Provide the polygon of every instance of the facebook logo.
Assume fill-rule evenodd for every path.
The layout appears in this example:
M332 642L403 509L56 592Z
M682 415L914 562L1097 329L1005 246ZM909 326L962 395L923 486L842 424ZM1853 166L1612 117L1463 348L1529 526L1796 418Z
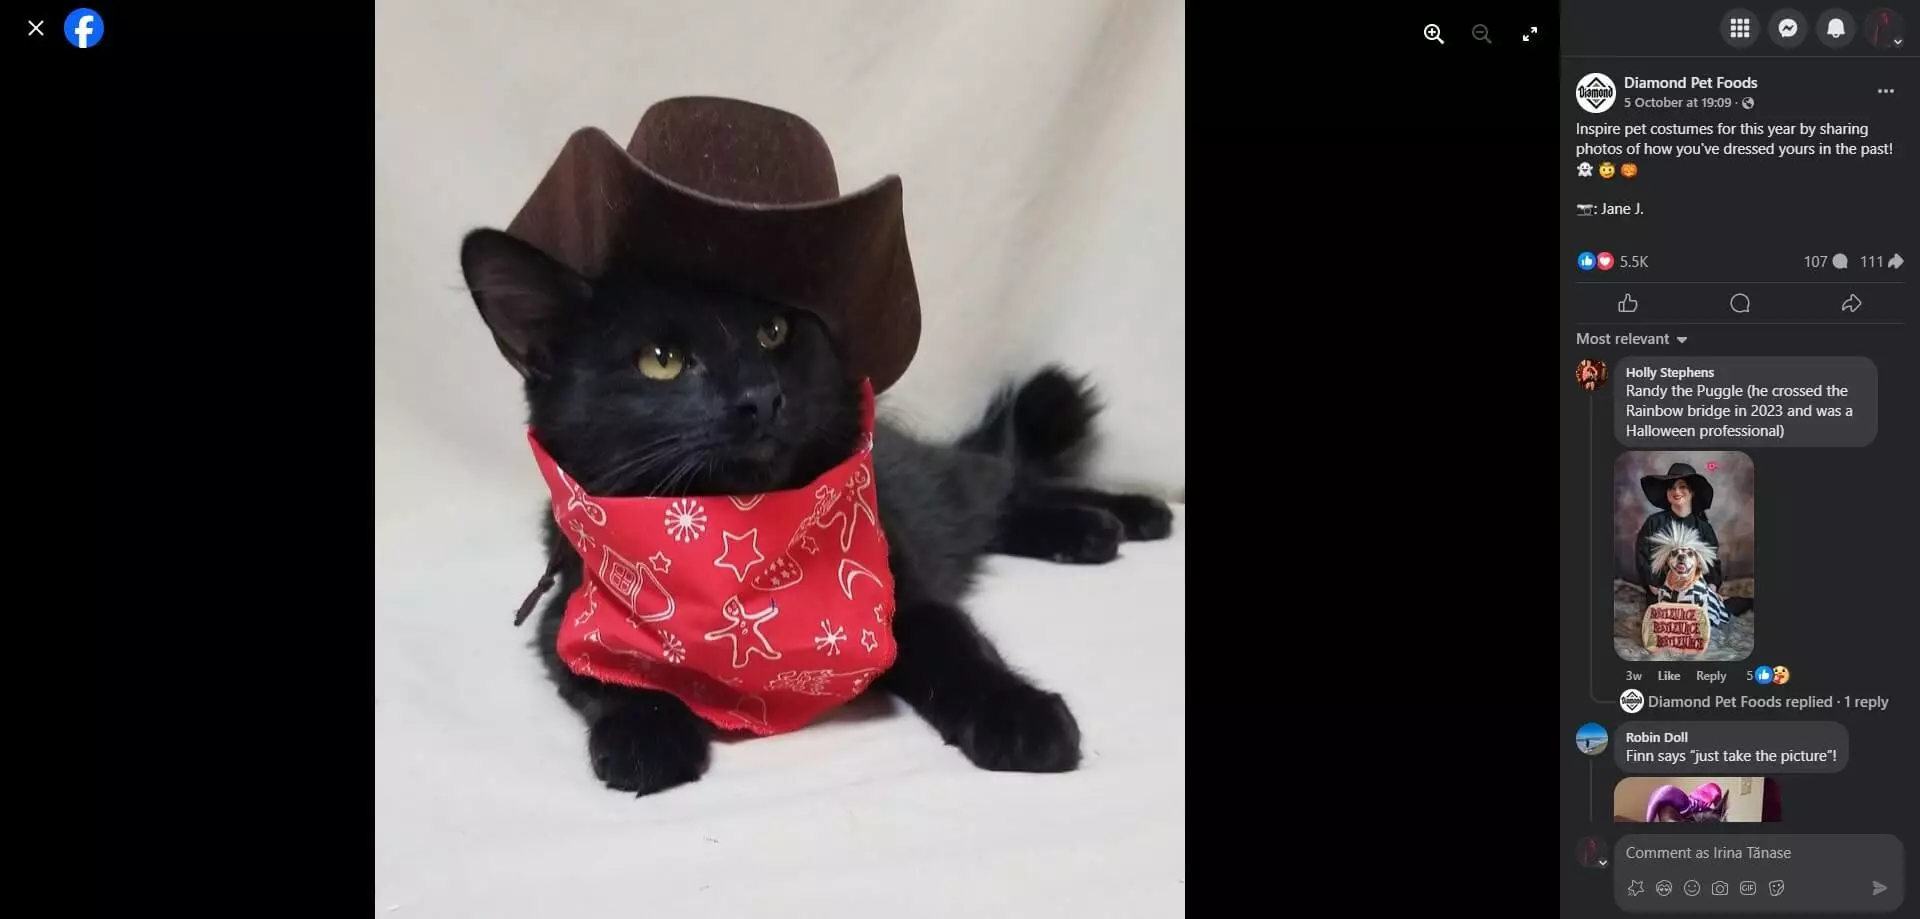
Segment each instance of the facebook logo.
M66 19L64 30L68 42L78 48L85 49L97 46L104 31L102 19L95 11L85 8L73 10Z

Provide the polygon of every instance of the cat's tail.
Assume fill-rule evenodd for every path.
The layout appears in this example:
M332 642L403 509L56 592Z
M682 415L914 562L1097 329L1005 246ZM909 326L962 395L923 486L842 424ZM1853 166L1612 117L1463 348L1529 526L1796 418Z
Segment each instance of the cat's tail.
M1016 387L1009 386L997 395L978 424L959 439L957 445L964 449L1003 456L1015 462L1023 472L1044 478L1076 478L1082 475L1094 444L1094 423L1102 408L1094 389L1084 376L1075 376L1059 365L1048 365Z

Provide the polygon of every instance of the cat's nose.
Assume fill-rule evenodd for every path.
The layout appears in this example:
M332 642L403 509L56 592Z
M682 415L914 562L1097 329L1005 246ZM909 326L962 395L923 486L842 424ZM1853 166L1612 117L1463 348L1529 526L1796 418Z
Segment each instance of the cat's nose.
M754 387L743 392L736 400L733 411L736 417L741 421L763 425L773 422L784 405L784 395L775 387Z

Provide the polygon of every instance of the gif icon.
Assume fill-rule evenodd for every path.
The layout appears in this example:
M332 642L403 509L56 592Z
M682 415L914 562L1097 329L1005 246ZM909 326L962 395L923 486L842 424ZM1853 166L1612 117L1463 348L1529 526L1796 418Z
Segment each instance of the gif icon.
M65 20L64 35L72 46L82 49L89 49L98 45L104 33L104 22L97 12L86 8L80 8L72 11Z

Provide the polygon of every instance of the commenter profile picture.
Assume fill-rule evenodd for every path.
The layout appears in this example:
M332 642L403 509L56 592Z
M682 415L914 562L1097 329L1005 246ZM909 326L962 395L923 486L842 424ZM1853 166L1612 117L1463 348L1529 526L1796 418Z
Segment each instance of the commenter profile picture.
M1608 734L1605 728L1596 722L1589 722L1580 726L1575 735L1575 745L1579 751L1589 756L1596 756L1605 751L1608 744Z
M1608 368L1605 361L1594 357L1580 360L1576 367L1575 378L1577 385L1589 392L1594 392L1606 384L1608 377Z
M1586 74L1576 82L1575 96L1583 112L1597 114L1606 112L1613 106L1618 96L1617 90L1613 80L1605 74L1596 72Z

